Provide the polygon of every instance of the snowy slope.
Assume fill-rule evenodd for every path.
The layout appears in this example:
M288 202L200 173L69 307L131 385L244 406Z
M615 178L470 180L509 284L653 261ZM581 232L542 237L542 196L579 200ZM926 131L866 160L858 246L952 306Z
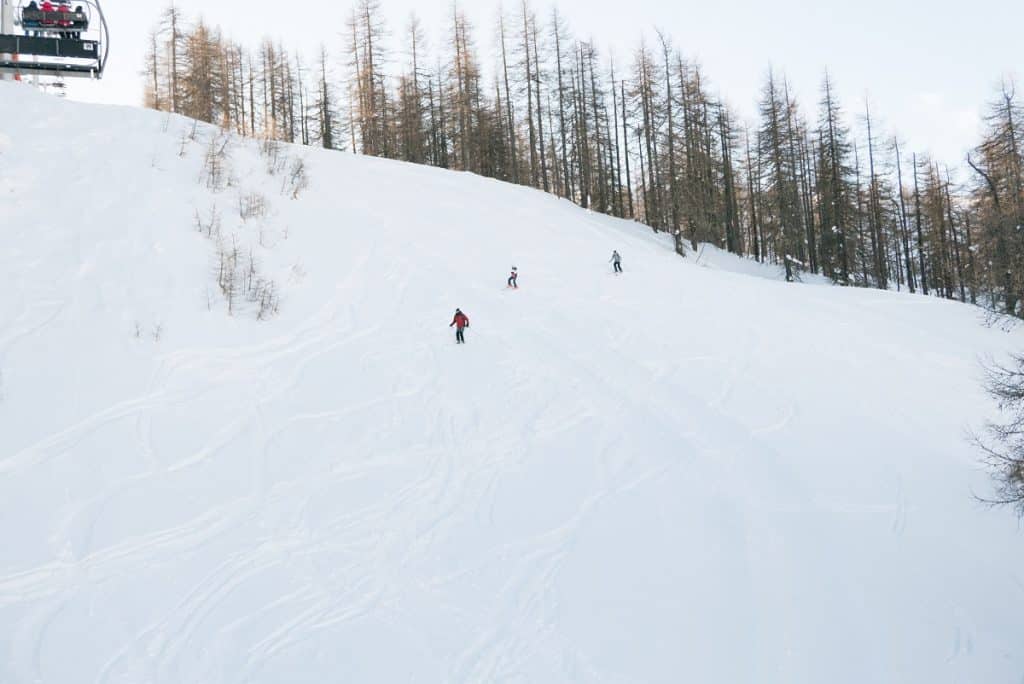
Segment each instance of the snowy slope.
M985 328L974 308L917 296L782 283L754 265L708 251L703 266L679 260L665 242L638 225L593 215L544 194L467 175L333 153L285 150L308 166L310 187L290 200L252 142L234 141L228 147L230 188L208 190L202 168L213 130L156 113L67 103L0 83L0 683L667 682L818 684L973 682L1018 684L1024 671L1024 540L1010 515L981 508L970 496L988 485L962 432L992 409L977 386L977 357L1024 347L1024 334ZM216 247L194 224L219 213L224 241L234 240L282 295L278 316L259 322L250 303L229 316L215 280ZM457 305L473 319L466 347L456 347L448 324ZM264 196L267 216L242 221L239 197ZM606 260L614 247L624 255L625 276L613 277ZM519 292L503 287L510 266L521 269Z

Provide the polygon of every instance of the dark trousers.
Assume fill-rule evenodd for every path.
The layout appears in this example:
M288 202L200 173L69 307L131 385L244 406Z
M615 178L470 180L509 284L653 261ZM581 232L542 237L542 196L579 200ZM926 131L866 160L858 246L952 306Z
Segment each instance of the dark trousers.
M517 279L513 277L510 277L508 281L508 286L510 287L517 288Z
M464 344L465 342L464 336L464 332L463 328L457 328L456 333L456 337L457 343L461 343Z
M620 273L622 273L622 270L621 263L616 261L615 263L614 261L614 268L615 272Z

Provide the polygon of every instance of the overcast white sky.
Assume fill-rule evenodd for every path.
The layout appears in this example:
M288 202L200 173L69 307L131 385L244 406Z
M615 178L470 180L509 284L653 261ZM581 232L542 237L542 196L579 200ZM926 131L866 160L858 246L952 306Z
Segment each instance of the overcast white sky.
M860 0L853 2L790 0L720 0L687 2L680 0L559 0L558 7L576 35L595 39L605 52L611 50L621 63L628 59L644 33L652 38L655 26L665 30L688 58L703 64L714 88L743 115L752 118L759 89L769 65L786 73L802 104L814 107L824 69L830 69L848 115L860 114L868 97L882 131L896 131L912 151L930 151L946 163L957 165L980 131L980 112L1003 76L1020 77L1024 71L1021 31L1024 26L1024 3L1016 0L928 0ZM266 34L310 55L322 41L337 54L349 0L337 3L232 2L176 0L185 13L220 25L233 39L252 45ZM113 38L108 75L102 82L76 83L70 95L78 99L119 104L139 104L141 89L139 74L145 48L145 36L166 3L147 0L102 0ZM451 6L450 0L382 0L390 29L398 34L414 8L423 20L433 44L439 43ZM461 5L477 29L477 41L488 51L498 0L462 0ZM553 2L534 0L535 10L547 17ZM518 0L506 0L506 7L514 7Z

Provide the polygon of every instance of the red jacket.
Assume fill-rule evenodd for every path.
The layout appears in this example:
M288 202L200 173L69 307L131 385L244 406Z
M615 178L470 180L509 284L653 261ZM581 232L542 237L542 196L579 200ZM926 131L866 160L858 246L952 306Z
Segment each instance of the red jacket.
M48 0L44 0L40 5L40 11L45 12L58 12L58 6ZM45 26L53 26L56 22L45 20L40 23Z
M463 312L459 312L455 314L452 322L449 327L456 326L459 331L469 326L469 319Z

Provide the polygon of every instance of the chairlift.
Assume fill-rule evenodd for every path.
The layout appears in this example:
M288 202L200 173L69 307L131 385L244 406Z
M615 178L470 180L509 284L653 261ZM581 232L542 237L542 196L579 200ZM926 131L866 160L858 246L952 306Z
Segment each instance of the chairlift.
M18 79L27 76L101 78L106 64L109 51L108 29L99 0L0 0L0 76L12 76ZM15 33L15 27L20 27L21 33Z

